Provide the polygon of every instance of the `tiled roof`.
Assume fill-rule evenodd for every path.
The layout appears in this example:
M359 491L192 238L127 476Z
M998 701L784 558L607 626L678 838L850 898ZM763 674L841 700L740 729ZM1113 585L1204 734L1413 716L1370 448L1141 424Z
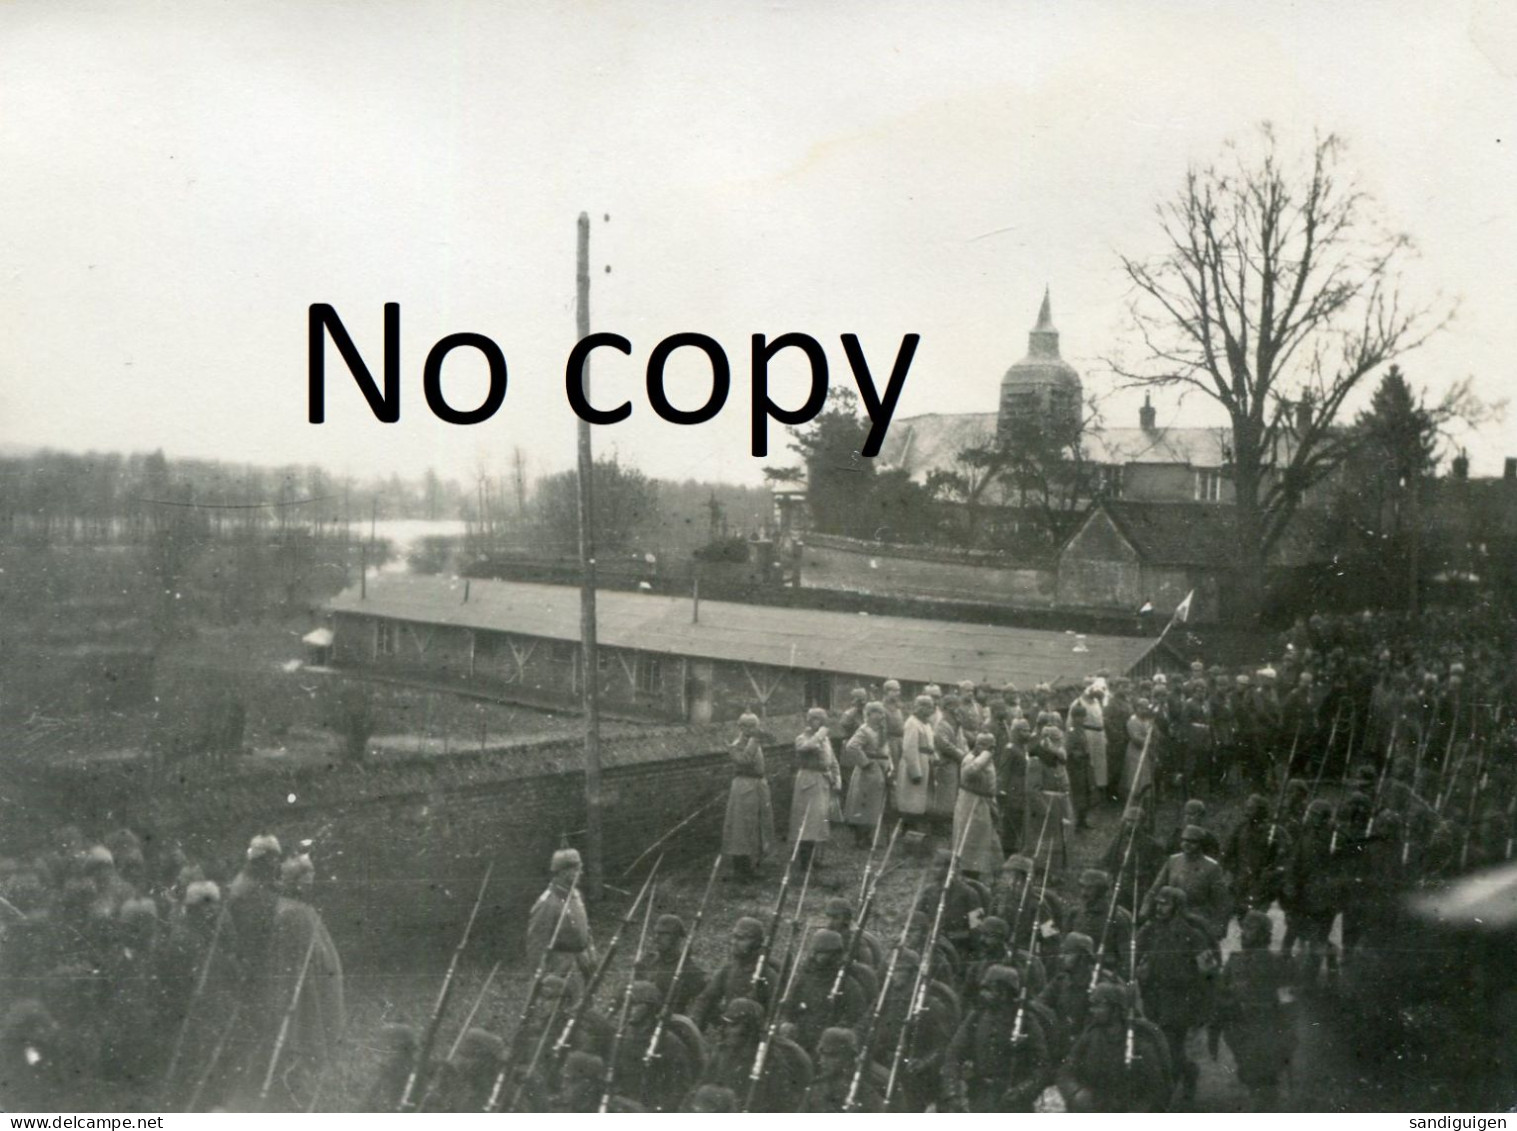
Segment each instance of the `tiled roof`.
M1198 566L1217 569L1231 568L1236 560L1236 528L1234 508L1230 506L1176 503L1143 503L1114 501L1103 504L1103 508L1141 557L1150 564Z
M1187 503L1158 503L1113 500L1099 504L1145 562L1156 565L1190 566L1226 571L1236 565L1237 543L1236 509L1230 505ZM1270 553L1270 565L1295 566L1331 560L1335 551L1345 551L1355 536L1350 528L1325 511L1312 508L1299 509Z
M1154 639L1086 635L1084 652L1075 652L1077 637L1070 633L711 601L701 601L699 623L693 623L690 599L603 590L597 596L597 639L608 646L679 655L871 677L923 682L946 679L1009 680L1022 687L1041 682L1070 684L1102 668L1121 674L1129 671L1154 647ZM326 604L329 611L380 616L405 621L510 632L542 638L573 641L579 638L579 590L569 587L473 579L465 602L463 581L404 575L371 580L364 598L355 587Z
M1178 464L1201 468L1220 468L1228 462L1229 431L1222 427L1171 427L1149 430L1138 428L1105 428L1088 431L1082 441L1087 459L1094 463L1112 465L1145 464ZM914 479L924 479L932 470L956 470L955 455L966 447L993 442L997 431L997 413L931 414L900 419L891 426L879 457L881 466L906 470Z

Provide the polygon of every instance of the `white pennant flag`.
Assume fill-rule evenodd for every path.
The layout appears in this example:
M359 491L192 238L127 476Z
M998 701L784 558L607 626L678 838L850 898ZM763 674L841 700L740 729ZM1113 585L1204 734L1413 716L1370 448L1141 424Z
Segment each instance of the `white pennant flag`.
M1185 623L1188 621L1191 605L1195 590L1191 590L1179 604L1175 610L1172 618L1174 622Z

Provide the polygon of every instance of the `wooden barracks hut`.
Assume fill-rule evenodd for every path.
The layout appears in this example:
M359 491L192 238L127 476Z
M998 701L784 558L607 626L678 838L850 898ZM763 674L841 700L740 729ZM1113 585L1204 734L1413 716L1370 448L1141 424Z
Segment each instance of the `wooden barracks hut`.
M696 603L688 598L605 590L597 593L598 673L603 708L612 714L697 724L734 719L750 706L767 715L794 715L813 705L844 707L851 688L899 678L908 694L927 683L975 679L1030 689L1037 683L1076 685L1089 673L1142 675L1174 664L1168 649L1153 638L1117 637L711 601ZM387 575L341 593L324 607L332 637L330 661L339 668L410 682L456 686L459 690L550 708L577 708L583 676L579 642L579 590L572 587L504 581Z

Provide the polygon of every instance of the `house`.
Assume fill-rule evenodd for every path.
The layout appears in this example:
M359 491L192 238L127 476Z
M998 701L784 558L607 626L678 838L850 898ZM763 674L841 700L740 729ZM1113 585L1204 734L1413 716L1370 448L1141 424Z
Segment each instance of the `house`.
M747 708L768 715L795 714L812 705L841 707L851 689L897 678L911 692L929 683L971 678L1029 688L1038 683L1073 686L1089 673L1142 674L1177 663L1166 646L1147 638L1092 635L712 601L693 601L644 593L601 591L597 596L597 676L603 706L614 715L696 723L733 719ZM333 666L369 675L451 686L460 690L548 707L576 708L585 675L579 639L579 592L577 588L505 581L459 581L436 577L386 576L340 594L326 605Z
M1189 618L1202 623L1230 619L1229 582L1236 569L1237 551L1236 508L1201 504L1136 502L1125 500L1107 500L1096 505L1060 551L1057 569L1057 604L1068 609L1136 609L1150 601L1157 616L1168 616L1188 593L1195 592ZM1266 560L1266 575L1280 576L1287 571L1316 568L1349 551L1353 532L1326 512L1303 509L1297 512Z
M1157 410L1147 396L1138 413L1138 427L1117 427L1082 419L1083 384L1079 373L1060 355L1060 336L1052 321L1050 296L1046 292L1035 325L1030 333L1027 356L1010 366L1001 379L998 410L994 412L918 415L897 420L889 431L878 458L881 469L905 470L915 482L925 483L934 471L963 472L957 457L968 448L987 448L1006 443L1021 420L1040 419L1053 434L1077 437L1081 458L1096 469L1095 481L1102 496L1145 502L1229 504L1234 501L1230 428L1223 426L1159 426ZM1278 435L1274 462L1281 467L1291 459L1296 433L1287 426ZM1016 505L1013 489L997 484L991 488L983 502L993 505ZM1311 409L1309 400L1295 407L1298 415Z

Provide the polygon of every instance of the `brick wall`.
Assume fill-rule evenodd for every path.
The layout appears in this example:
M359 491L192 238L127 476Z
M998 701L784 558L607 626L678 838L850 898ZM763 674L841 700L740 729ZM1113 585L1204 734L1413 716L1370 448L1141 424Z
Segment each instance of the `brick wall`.
M220 879L234 873L249 837L268 830L289 849L309 837L320 880L316 898L345 957L356 966L403 963L420 949L444 948L455 942L487 862L496 864L491 889L476 930L505 956L520 948L527 909L545 884L547 860L562 838L582 848L586 828L580 740L559 739L507 752L396 760L363 766L242 767L231 773L192 762L165 772L140 763L52 769L25 783L29 812L55 814L54 822L74 821L97 835L123 825L140 831L149 847L179 843ZM731 725L705 728L662 728L603 742L603 831L607 881L618 886L621 872L657 837L706 803L710 807L667 844L672 855L707 856L717 851L728 780L726 746L735 732ZM797 717L767 720L766 756L778 833L783 839L788 810L794 736L803 725Z

